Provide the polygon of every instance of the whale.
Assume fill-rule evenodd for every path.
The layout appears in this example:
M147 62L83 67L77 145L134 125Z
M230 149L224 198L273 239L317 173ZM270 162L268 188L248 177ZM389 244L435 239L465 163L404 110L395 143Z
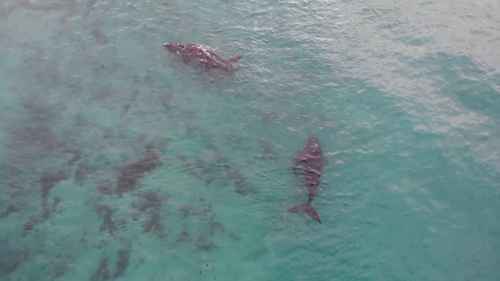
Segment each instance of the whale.
M238 54L226 60L222 58L216 54L212 51L199 44L186 43L182 42L172 42L168 43L164 43L163 46L168 52L174 53L180 56L186 64L193 59L197 59L207 70L213 69L220 69L226 71L230 75L234 74L234 69L233 65L243 57L243 54Z
M290 169L303 185L307 186L308 194L308 198L307 202L301 205L295 206L287 210L287 212L301 214L299 213L304 213L316 221L321 224L321 220L317 212L311 204L315 196L321 181L322 172L323 168L327 162L325 158L317 135L313 134L308 137L306 145L300 153L294 157L294 166Z

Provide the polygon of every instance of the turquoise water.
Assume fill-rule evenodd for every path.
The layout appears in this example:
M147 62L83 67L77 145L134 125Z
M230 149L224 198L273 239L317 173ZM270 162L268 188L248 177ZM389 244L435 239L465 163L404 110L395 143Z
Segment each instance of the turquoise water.
M475 280L498 280L500 275L500 136L500 5L494 1L385 2L381 1L178 1L106 1L0 0L0 115L1 121L0 258L0 280ZM329 164L324 168L321 186L313 204L322 220L322 225L303 215L285 213L288 208L303 203L308 197L290 171L292 156L302 149L311 133L317 133ZM238 53L244 54L231 78L223 72L185 65L161 46L170 40L205 44L226 59ZM132 176L131 189L119 196L111 191ZM136 176L131 167L140 167L145 173Z

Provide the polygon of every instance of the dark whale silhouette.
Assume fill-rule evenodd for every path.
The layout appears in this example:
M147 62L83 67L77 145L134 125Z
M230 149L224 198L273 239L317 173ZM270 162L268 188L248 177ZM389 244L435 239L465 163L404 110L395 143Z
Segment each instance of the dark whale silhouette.
M208 70L215 68L220 69L226 71L230 76L234 72L233 68L233 64L243 57L243 55L239 54L227 60L223 59L217 55L213 52L198 44L194 44L179 42L164 43L163 46L167 51L180 55L185 63L186 63L193 59L197 59Z
M308 138L306 146L297 157L295 155L295 164L291 169L296 176L301 179L303 183L307 186L308 192L308 201L304 204L290 208L287 212L296 213L305 213L314 220L321 224L321 219L311 204L312 201L317 191L319 185L321 181L322 169L326 162L317 136L313 134Z

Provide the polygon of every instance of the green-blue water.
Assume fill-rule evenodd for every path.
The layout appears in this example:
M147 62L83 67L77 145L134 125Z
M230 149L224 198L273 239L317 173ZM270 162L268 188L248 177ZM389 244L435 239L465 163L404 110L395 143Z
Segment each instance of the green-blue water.
M0 0L0 177L0 280L276 280L454 280L500 280L500 4L493 0L469 1L202 1ZM304 147L308 135L317 133L329 164L323 170L321 189L312 202L322 220L321 225L304 215L285 213L288 208L305 202L307 195L290 171L293 156ZM170 40L204 44L226 59L238 53L244 54L231 78L223 72L185 64L161 46ZM120 196L113 191L128 178L131 189Z

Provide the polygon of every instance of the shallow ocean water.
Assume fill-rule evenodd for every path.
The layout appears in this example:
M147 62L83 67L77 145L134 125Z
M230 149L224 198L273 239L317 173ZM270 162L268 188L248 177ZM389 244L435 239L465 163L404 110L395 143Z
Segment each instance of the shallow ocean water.
M0 280L465 280L498 280L500 233L499 133L500 125L500 6L494 1L406 1L208 1L201 3L185 1L104 1L0 0L0 125L1 184L0 195ZM329 164L323 170L321 189L312 202L322 220L322 225L303 215L284 213L288 208L305 202L307 195L289 170L293 155L302 149L309 134L317 133ZM186 65L162 48L163 42L182 41L205 44L226 59L238 53L244 54L230 78L224 72ZM116 186L128 186L131 190L119 190Z

